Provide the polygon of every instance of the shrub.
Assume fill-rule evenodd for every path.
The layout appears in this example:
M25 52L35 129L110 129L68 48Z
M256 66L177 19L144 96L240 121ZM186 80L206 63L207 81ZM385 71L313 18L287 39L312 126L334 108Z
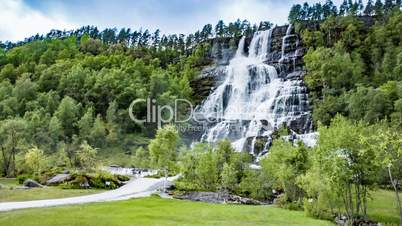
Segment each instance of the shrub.
M106 172L99 172L94 175L96 176L91 177L89 181L90 186L94 188L110 189L114 189L120 187L121 183L122 182L118 179L119 177Z
M333 213L326 208L321 206L319 202L317 200L311 199L304 199L304 210L307 216L315 218L327 220L332 221L334 218L335 217Z
M28 174L22 174L17 176L17 180L19 184L23 184L23 182L27 179L33 178L32 175Z

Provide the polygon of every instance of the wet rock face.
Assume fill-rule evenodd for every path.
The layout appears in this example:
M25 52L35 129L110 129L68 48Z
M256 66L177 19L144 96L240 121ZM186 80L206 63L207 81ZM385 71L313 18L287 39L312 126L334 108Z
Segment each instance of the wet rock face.
M209 56L214 63L214 64L219 65L228 65L230 60L231 59L232 59L236 51L237 47L236 43L239 41L234 38L216 38L211 40L210 41L211 49L209 55Z

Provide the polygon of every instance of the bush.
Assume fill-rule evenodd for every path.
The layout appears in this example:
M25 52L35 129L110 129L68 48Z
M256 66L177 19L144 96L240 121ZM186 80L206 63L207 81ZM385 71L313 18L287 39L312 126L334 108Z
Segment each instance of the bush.
M313 199L304 199L304 210L307 216L319 219L327 220L332 221L334 218L335 217L333 213L331 213L331 211L324 207L322 207L318 201Z
M109 173L105 172L99 172L93 175L76 173L72 174L72 180L61 185L64 189L79 189L86 188L109 189L115 189L121 186L122 185L121 181L128 181L130 177L119 175L113 175Z
M19 184L23 184L23 183L26 179L30 179L34 177L33 176L29 174L22 174L17 176L17 180Z
M294 210L302 210L303 208L303 204L302 202L294 201L290 201L290 200L286 194L280 194L276 200L276 204L280 207L285 209Z
M94 175L96 176L91 177L89 181L90 186L94 188L109 189L114 189L120 187L122 183L121 182L119 179L119 177L126 179L128 179L126 177L113 175L109 173L105 172L99 172Z
M176 181L175 184L176 189L174 190L181 191L199 191L200 189L196 184L183 181L180 181L180 179Z

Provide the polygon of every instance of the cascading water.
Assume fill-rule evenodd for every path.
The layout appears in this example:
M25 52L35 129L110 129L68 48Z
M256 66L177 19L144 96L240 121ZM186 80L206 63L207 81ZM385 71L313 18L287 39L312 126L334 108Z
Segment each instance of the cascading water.
M258 156L264 153L268 147L271 141L270 136L277 128L283 124L289 125L297 121L301 121L305 124L310 123L305 119L310 117L306 90L301 79L288 80L279 76L276 68L272 65L267 64L267 59L271 52L272 38L273 29L256 32L253 37L249 46L248 55L244 52L245 44L244 36L240 41L235 55L225 69L225 77L223 82L214 90L197 110L197 115L202 115L211 125L202 136L201 141L212 143L225 138L231 140L234 147L239 151L247 150ZM280 58L277 62L281 63L287 58L286 54L286 47L288 38L292 36L291 31L292 27L289 26L282 41L282 50ZM263 150L256 152L255 150L258 140L263 143ZM296 56L296 52L291 56Z

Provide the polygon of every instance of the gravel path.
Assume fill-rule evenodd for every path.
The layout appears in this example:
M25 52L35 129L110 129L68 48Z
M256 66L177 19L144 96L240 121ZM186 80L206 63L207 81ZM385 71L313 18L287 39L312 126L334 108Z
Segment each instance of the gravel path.
M30 201L12 202L0 202L0 212L20 209L31 208L47 207L64 205L79 204L120 200L123 200L133 198L146 197L150 195L159 189L163 187L164 182L164 178L157 179L151 178L137 178L130 181L125 185L117 189L97 194L76 197L55 199L41 200ZM168 183L178 178L176 177L168 177Z

